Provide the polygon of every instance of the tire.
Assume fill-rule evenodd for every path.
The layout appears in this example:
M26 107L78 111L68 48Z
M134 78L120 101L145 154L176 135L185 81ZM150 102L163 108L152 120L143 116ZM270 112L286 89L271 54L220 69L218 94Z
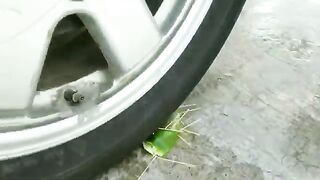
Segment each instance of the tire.
M216 57L228 36L244 4L245 0L215 0L200 27L190 43L178 60L165 76L146 94L139 100L126 110L112 120L92 131L78 138L56 147L34 154L4 161L0 163L0 180L53 179L91 179L99 173L123 159L129 153L140 145L157 127L161 126L164 122L177 108L185 99L200 80Z

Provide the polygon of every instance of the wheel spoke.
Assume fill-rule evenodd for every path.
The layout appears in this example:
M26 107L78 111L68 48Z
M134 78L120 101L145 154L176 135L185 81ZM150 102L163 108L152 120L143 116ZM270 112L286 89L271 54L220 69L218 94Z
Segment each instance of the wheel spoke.
M0 3L0 20L1 24L0 35L0 59L1 63L0 70L0 81L1 85L0 100L0 110L15 110L27 108L31 102L36 90L38 79L39 78L50 41L55 26L61 18L70 12L72 12L76 6L64 4L64 1L58 0L36 0L22 1L2 0Z
M161 34L155 22L153 17L144 0L88 0L87 5L89 8L89 12L80 16L91 34L100 47L102 52L108 61L109 67L112 73L116 75L116 76L128 71L132 68L154 48L161 40Z

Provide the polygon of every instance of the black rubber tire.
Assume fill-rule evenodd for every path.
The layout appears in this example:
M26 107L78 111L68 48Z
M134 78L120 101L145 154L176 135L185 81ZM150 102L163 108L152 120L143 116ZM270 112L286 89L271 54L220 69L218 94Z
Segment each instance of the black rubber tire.
M132 106L107 123L93 131L76 139L59 146L31 155L0 162L0 180L24 180L28 179L32 180L43 179L80 179L89 180L115 163L119 162L134 149L138 147L157 127L161 126L168 117L185 99L200 80L207 70L220 50L228 36L244 4L245 0L215 0L199 29L186 49L176 63L169 71L151 90Z

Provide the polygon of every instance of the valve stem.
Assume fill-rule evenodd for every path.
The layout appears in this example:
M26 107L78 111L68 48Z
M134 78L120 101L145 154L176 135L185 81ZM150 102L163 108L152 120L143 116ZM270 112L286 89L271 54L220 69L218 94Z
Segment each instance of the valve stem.
M68 102L73 105L75 104L79 104L80 102L84 100L84 96L79 93L78 90L72 89L66 89L64 92L64 99Z

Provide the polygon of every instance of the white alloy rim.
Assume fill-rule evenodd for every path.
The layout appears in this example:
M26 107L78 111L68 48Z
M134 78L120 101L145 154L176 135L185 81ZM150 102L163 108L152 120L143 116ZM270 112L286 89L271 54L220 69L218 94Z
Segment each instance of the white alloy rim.
M64 143L80 136L100 126L115 117L134 103L154 86L174 64L187 46L196 32L212 4L212 0L164 0L156 14L153 17L144 0L30 0L25 2L12 0L0 0L0 22L5 23L0 30L0 80L1 84L0 103L0 161L37 152ZM37 86L53 31L60 20L70 14L77 14L81 19L97 44L108 63L108 69L104 71L98 71L76 81L54 88L43 91L37 91ZM75 106L70 106L63 95L66 89L75 89L84 95L85 101ZM101 84L110 83L110 87L102 90ZM47 112L38 116L39 112Z

